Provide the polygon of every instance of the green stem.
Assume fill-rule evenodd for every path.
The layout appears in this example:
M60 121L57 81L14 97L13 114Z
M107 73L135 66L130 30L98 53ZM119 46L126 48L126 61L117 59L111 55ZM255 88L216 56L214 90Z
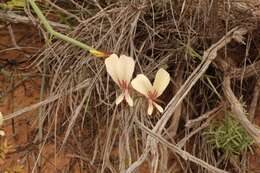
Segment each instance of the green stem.
M45 28L49 34L50 34L56 37L57 38L61 39L65 41L81 48L88 51L92 54L97 57L107 57L108 55L107 53L99 51L77 40L60 33L55 31L51 26L45 17L40 9L35 2L35 0L27 0L30 4L34 11L37 15Z

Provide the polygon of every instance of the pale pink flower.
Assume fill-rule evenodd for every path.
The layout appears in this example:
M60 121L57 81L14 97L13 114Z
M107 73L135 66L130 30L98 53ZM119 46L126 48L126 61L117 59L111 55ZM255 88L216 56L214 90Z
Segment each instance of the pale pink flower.
M148 112L147 110L148 115L151 115L153 111L153 107L155 106L158 111L162 113L163 112L163 108L158 104L156 103L156 99L162 94L168 85L170 81L170 76L168 72L161 68L158 71L156 74L153 86L147 77L145 75L141 74L137 75L135 79L133 79L131 83L132 87L140 93L144 95L148 100Z
M116 103L117 105L125 99L129 106L133 106L133 101L129 94L129 85L130 81L131 81L135 66L135 62L133 59L133 58L123 55L122 55L118 58L119 57L115 54L113 54L106 58L105 62L106 68L108 73L116 84L119 86L122 91L122 92L116 100Z

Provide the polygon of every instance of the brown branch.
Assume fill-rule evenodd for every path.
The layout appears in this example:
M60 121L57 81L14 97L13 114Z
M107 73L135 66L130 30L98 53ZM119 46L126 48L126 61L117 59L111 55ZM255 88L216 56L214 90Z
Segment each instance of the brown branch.
M190 120L189 119L185 125L185 127L191 128L196 125L198 125L201 121L205 121L204 120L209 118L211 116L217 113L223 108L223 104L220 104L220 105L213 109L208 112L207 112L195 119Z
M141 129L151 137L158 141L159 142L163 144L169 148L174 152L178 154L185 160L187 160L197 164L201 166L211 172L216 173L228 173L227 171L219 169L220 168L215 167L200 159L192 155L186 151L183 150L179 147L169 142L164 138L160 135L156 133L155 133L151 130L145 126L139 121L136 118L135 123L136 124L137 124L140 129Z
M182 101L192 88L205 72L208 68L209 66L216 57L217 55L217 51L221 49L227 45L233 39L239 42L244 42L242 41L243 37L242 36L247 33L247 29L243 28L236 27L230 31L221 39L207 50L204 52L203 59L202 61L189 77L173 98L171 100L167 106L165 112L161 118L157 123L153 130L158 132L161 133L169 119L170 119L177 107Z
M196 129L195 129L192 131L186 136L177 143L177 146L181 147L180 148L184 147L184 146L189 139L202 130L209 126L211 122L215 117L216 116L218 115L216 114L215 114L211 116L203 123Z
M227 45L233 39L239 42L243 42L242 40L242 36L247 33L247 29L238 27L236 27L231 30L221 39L207 50L203 53L202 61L192 73L189 77L181 87L176 94L171 100L167 106L164 113L153 129L152 132L160 135L166 124L176 110L176 109L180 104L192 88L206 71L211 63L215 59L217 55L217 51L221 49ZM145 150L138 160L131 164L127 170L126 173L130 173L143 163L151 150L157 143L154 139L149 136L147 140L146 146Z
M259 75L260 71L260 61L258 61L252 64L242 68L238 68L231 65L232 59L229 57L228 56L225 60L223 57L219 56L214 60L213 64L216 68L227 74L227 72L230 76L230 77L234 79L247 78L251 77L255 75Z
M176 111L175 111L171 121L171 125L169 126L168 130L170 137L174 138L176 136L179 125L179 124L181 117L182 113L183 105L181 102L180 104L176 109ZM184 82L183 79L183 68L182 64L179 64L177 70L175 74L177 75L175 75L176 83L176 87L173 89L175 90L174 92L178 91Z
M30 18L20 15L16 14L15 13L10 11L6 12L0 10L0 20L4 21L8 21L12 23L18 23L29 24L33 24L33 23ZM61 29L69 29L69 26L65 25L55 22L49 21L50 25L54 27L54 28Z
M254 121L255 113L257 107L258 99L259 101L260 89L260 83L258 79L257 79L254 89L253 93L253 97L250 105L249 111L250 121L252 122Z
M242 78L247 78L255 75L259 75L260 69L260 61L257 61L256 63L249 65L244 68L236 68L231 71L230 76L231 78L235 78L236 79L241 78L242 75L244 77Z
M240 123L253 138L258 145L260 145L260 130L255 127L248 119L246 115L246 111L241 104L234 94L232 90L230 85L231 85L230 77L228 76L226 76L224 77L223 88L225 96L231 105L231 109L234 114L234 118L238 120Z

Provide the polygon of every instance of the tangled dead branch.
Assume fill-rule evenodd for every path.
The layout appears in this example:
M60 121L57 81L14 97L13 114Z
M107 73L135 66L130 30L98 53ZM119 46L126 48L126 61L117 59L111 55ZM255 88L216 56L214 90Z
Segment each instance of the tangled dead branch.
M160 119L156 124L152 131L153 131L153 133L161 134L163 129L164 129L166 124L173 114L176 108L182 100L183 100L190 90L192 88L205 72L214 59L217 57L217 51L221 49L227 45L233 39L239 42L242 42L243 35L247 34L247 29L238 27L236 27L230 31L221 39L220 40L205 51L203 56L202 61L192 73L169 103L166 108L166 110L162 117ZM128 168L127 173L130 173L139 166L141 165L144 160L148 155L149 152L155 148L155 145L157 145L157 141L155 141L149 137L148 137L146 145L146 149L142 155L144 155L142 157ZM155 152L157 151L152 151Z
M46 8L49 14L61 13L77 24L72 27L73 31L67 35L101 50L132 56L136 62L136 75L143 72L151 81L157 69L163 68L171 74L171 83L162 97L158 100L162 106L167 105L165 113L161 115L156 113L151 116L146 116L146 102L137 94L131 93L134 100L134 108L129 108L123 103L116 107L114 101L118 94L117 88L105 72L103 60L96 59L82 50L60 40L53 39L46 46L44 51L32 57L33 62L28 68L35 68L42 75L43 87L46 88L44 98L37 103L4 116L6 120L19 117L24 113L40 108L44 119L41 127L43 136L51 140L47 142L53 145L60 151L70 151L71 165L81 162L81 168L89 167L89 172L122 172L133 173L137 167L140 173L145 164L151 172L164 172L168 173L179 170L191 172L227 172L231 169L241 170L233 160L224 159L225 155L212 148L204 139L202 134L207 127L217 119L221 119L222 112L227 110L225 98L230 103L233 113L243 115L241 121L255 140L259 141L257 129L244 118L246 111L238 101L236 95L242 94L247 102L252 102L250 112L255 112L259 94L259 89L255 85L254 92L254 99L249 98L252 88L245 92L242 84L259 77L260 66L257 58L258 53L250 43L257 47L258 41L249 35L257 30L257 6L251 5L251 1L240 2L234 1L173 1L167 0L135 1L87 1L83 4L78 1L70 0L65 2L73 6L73 10L67 10L58 2L49 2L55 10ZM30 23L29 18L15 13L1 14L11 22ZM67 25L56 22L51 25L60 30L66 29ZM241 90L236 89L238 80L242 81ZM34 139L40 147L41 141L38 136ZM223 83L223 74L231 78ZM252 6L254 10L248 10L247 5ZM230 84L229 80L235 80L231 88ZM246 23L247 27L242 27L240 23ZM19 20L15 20L12 16L16 16ZM38 158L34 163L36 168ZM245 34L246 41L242 39ZM44 31L43 35L48 36ZM48 74L48 78L43 77Z
M239 101L236 97L231 89L231 81L229 76L226 76L224 77L223 88L225 95L231 106L232 112L233 112L235 117L242 125L253 138L255 140L256 144L260 145L260 130L257 128L251 123L246 115L246 111L245 110Z

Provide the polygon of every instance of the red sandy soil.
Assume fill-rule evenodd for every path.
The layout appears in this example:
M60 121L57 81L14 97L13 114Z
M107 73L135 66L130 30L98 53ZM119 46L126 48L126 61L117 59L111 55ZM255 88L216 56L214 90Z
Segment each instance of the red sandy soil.
M22 172L31 172L34 166L34 161L37 157L38 149L37 145L33 146L31 144L37 134L37 119L38 113L36 109L35 111L25 113L25 114L14 119L14 124L10 121L6 121L4 125L4 129L6 133L6 139L11 148L5 159L0 161L0 173L4 170L11 169L19 165L23 167ZM4 76L0 73L0 92L4 94L8 92L7 96L1 98L0 103L0 111L5 115L35 103L39 102L40 81L40 77L28 78L30 79L20 82L23 80L21 76ZM22 25L12 25L12 29L18 46L23 47L34 47L32 48L23 48L29 56L38 51L42 44L40 36L33 27ZM64 168L69 163L70 159L64 153L54 154L54 144L46 144L42 150L42 172L50 173L51 172L55 172ZM19 50L6 50L14 47L14 46L7 27L0 29L0 62L2 65L7 63L7 61L1 61L2 60L14 60L17 62L25 61L27 58L23 52ZM17 74L26 72L30 72L30 69L26 69L26 64L10 64L9 62L5 69L9 72Z

